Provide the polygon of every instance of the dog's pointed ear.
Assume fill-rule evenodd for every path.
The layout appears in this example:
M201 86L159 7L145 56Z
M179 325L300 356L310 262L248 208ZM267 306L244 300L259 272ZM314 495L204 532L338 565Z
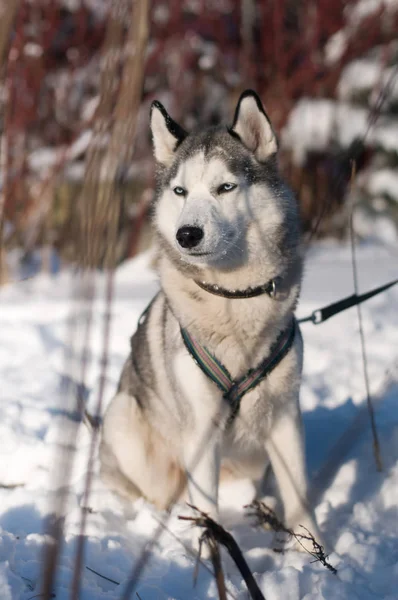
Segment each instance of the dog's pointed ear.
M236 109L233 124L231 128L231 132L239 137L242 142L255 156L259 162L263 162L271 155L276 153L278 148L278 144L276 136L269 119L257 94L251 90L246 90L240 97Z
M157 162L168 167L172 162L174 157L174 153L179 144L183 141L187 134L169 115L161 103L155 100L151 105L150 116L150 123L152 134L155 158Z

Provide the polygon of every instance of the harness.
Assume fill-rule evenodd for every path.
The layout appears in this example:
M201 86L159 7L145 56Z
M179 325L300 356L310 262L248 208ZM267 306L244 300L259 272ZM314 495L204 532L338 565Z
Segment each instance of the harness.
M361 295L353 295L315 311L309 316L297 321L294 317L287 328L281 332L275 343L271 348L270 353L257 367L251 369L241 378L234 380L226 368L206 347L202 345L184 328L180 329L184 343L190 355L202 371L223 393L223 397L230 406L230 413L226 425L227 429L232 425L239 411L242 398L246 393L254 388L275 369L291 349L298 324L311 321L315 324L323 322L329 318L351 307L361 303L397 284L398 279ZM250 298L267 293L271 298L275 297L280 278L276 278L263 285L241 291L227 290L216 285L195 281L198 286L209 293L231 299L239 299ZM156 295L140 317L139 325L143 324L152 305L157 296Z
M203 346L191 335L185 329L181 328L181 334L186 347L193 359L208 378L212 380L215 384L223 393L223 397L230 407L230 412L226 426L228 428L232 425L239 411L242 398L246 393L254 388L266 377L272 372L275 367L279 364L289 351L293 343L296 330L296 322L293 318L291 323L278 337L271 349L269 356L262 360L258 366L248 371L245 375L238 379L234 380L224 365L204 346Z

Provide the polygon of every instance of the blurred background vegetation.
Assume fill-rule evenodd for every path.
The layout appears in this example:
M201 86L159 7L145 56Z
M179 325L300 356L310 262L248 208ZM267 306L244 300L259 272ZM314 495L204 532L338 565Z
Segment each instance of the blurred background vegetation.
M359 207L358 233L389 243L397 240L398 206L398 1L390 0L151 0L140 17L145 52L140 56L137 40L131 34L135 19L130 0L8 0L1 5L0 50L2 57L2 81L0 91L1 131L0 184L1 280L28 276L38 270L57 271L61 265L76 262L83 215L92 214L95 231L106 232L106 210L98 230L94 205L88 198L84 183L88 158L94 143L105 149L117 126L123 130L123 112L116 109L123 84L130 75L124 93L132 95L127 106L137 107L129 138L130 150L123 149L123 159L110 176L103 162L95 194L101 195L109 177L119 180L114 213L116 263L151 245L148 211L154 192L154 171L148 121L150 103L156 98L163 102L172 116L187 129L202 123L230 122L240 91L250 86L260 94L281 141L280 167L297 195L308 240L326 235L341 239L345 234L347 223L346 207L353 159L357 170L355 199ZM85 228L85 237L94 229Z

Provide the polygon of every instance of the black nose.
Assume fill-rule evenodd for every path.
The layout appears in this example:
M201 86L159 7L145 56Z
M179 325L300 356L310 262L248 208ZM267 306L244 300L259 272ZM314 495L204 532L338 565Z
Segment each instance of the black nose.
M204 236L204 231L200 227L192 226L184 226L179 228L176 234L177 241L181 247L186 248L192 248L198 245Z

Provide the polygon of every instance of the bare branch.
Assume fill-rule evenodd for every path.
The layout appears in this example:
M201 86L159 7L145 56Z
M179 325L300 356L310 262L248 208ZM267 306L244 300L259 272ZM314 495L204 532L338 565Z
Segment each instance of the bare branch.
M120 585L120 582L118 582L108 577L103 575L91 568L87 566L86 565L86 569L95 574L103 579L115 584L116 585Z
M232 535L228 532L220 525L203 512L194 506L188 504L193 510L197 511L199 517L189 516L179 516L180 520L192 521L197 526L206 529L201 539L211 539L225 546L231 557L234 561L242 576L245 581L249 592L253 600L265 600L264 596L259 588L239 547ZM212 545L209 550L212 551Z

